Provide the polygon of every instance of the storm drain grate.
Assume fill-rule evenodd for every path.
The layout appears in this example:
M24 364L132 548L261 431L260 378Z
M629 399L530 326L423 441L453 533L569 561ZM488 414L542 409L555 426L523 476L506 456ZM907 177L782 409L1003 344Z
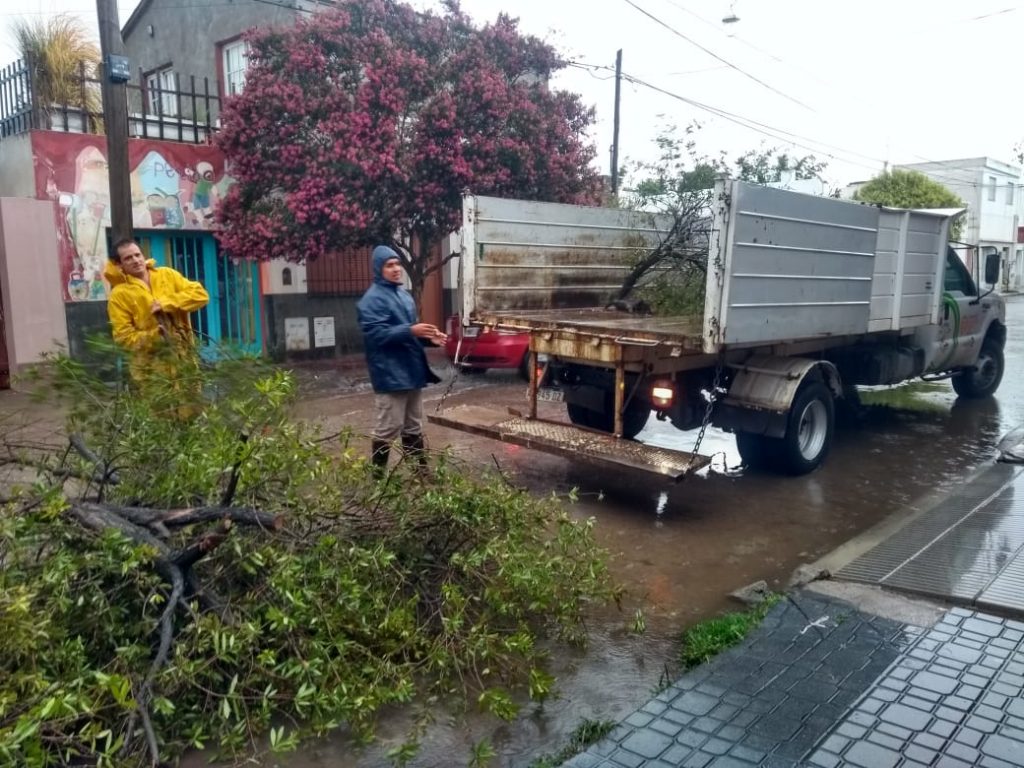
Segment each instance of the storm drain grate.
M1024 469L998 463L959 491L909 523L885 541L839 570L836 575L840 579L863 582L961 602L984 604L990 607L1024 608Z
M979 605L992 607L1007 608L1024 611L1024 550L1019 552L976 600Z

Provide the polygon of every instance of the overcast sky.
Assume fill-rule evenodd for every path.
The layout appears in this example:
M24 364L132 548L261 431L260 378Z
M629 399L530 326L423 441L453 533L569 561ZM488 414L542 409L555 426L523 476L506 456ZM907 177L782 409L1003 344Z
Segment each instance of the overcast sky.
M725 150L731 157L763 145L784 147L797 154L812 153L830 162L826 176L834 185L867 178L881 170L884 162L907 163L986 155L1012 162L1014 146L1024 138L1024 99L1021 94L1024 12L1014 0L757 0L462 0L462 6L477 22L492 20L502 9L521 19L521 29L550 41L572 60L590 69L571 68L557 76L553 85L577 92L598 110L594 134L601 170L607 171L612 132L615 51L622 48L624 73L652 87L625 81L622 91L621 159L654 157L653 139L665 124L703 123L698 144L709 155ZM21 13L36 16L66 11L80 15L95 28L95 9L89 0L7 0L0 15L5 27ZM16 57L5 28L0 60L6 63ZM119 2L122 25L137 3L130 0ZM416 7L437 7L437 0L413 0ZM184 4L214 2L218 0L164 0ZM740 20L726 25L721 19L732 14ZM717 115L691 102L719 111Z

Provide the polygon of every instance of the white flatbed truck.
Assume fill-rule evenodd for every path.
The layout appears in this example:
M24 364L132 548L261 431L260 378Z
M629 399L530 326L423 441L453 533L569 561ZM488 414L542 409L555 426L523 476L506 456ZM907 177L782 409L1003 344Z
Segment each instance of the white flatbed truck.
M455 406L429 417L437 423L605 466L629 466L678 479L710 463L695 447L692 453L647 446L633 440L653 413L681 430L702 430L710 424L734 433L744 461L798 475L821 466L833 440L835 403L858 385L894 384L917 377L949 377L961 397L991 397L1002 379L1006 332L1004 303L992 290L983 291L949 244L950 225L960 211L895 209L801 194L720 178L712 196L703 315L669 317L632 314L607 308L642 251L657 244L671 225L669 218L642 212L471 196L464 196L460 268L461 316L465 324L528 333L533 361L526 411L502 413L477 406ZM565 402L569 423L538 418L537 400L550 392ZM998 280L999 258L993 253L984 259L983 282L992 287Z

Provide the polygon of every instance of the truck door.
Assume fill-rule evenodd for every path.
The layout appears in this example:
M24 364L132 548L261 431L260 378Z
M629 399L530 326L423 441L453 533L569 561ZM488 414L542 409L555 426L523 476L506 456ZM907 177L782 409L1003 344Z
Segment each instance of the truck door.
M937 371L973 364L977 356L987 323L986 315L990 310L986 303L978 302L978 290L972 277L956 253L951 248L947 249L943 298L940 313L940 326L938 338L938 353L931 368Z

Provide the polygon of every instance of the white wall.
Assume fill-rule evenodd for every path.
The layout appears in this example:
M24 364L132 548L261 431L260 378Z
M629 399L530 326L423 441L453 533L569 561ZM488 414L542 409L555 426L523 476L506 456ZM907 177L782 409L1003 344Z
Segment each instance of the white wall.
M60 288L61 283L55 208L57 203L23 198L0 198L0 283L4 312L4 326L11 372L16 373L20 367L41 361L44 353L54 351L57 345L68 346L67 326Z
M288 262L278 259L262 264L263 294L303 294L307 292L307 278L305 265ZM286 274L290 274L290 285L286 280Z
M35 198L36 194L31 141L31 134L27 132L20 135L5 137L0 143L0 197L14 197Z

